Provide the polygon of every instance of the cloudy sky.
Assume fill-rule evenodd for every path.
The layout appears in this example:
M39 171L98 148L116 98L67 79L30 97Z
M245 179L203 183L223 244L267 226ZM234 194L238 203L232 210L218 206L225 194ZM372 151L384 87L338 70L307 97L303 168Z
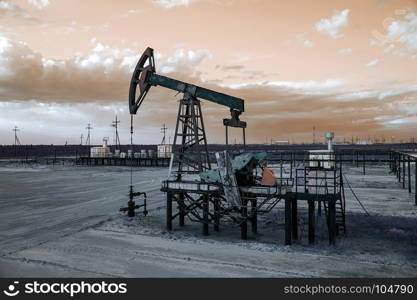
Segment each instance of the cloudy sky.
M13 126L20 127L20 139L24 144L79 143L88 123L93 124L92 142L99 143L105 135L113 139L111 123L116 113L121 121L120 135L123 143L128 143L129 119L127 97L131 73L140 55L147 46L155 48L157 72L245 99L245 112L241 117L248 122L248 142L256 143L274 140L288 140L292 142L311 142L313 126L318 137L327 131L334 131L339 139L384 137L388 141L404 141L416 134L417 122L417 0L337 0L315 1L308 0L286 1L263 0L35 0L0 0L0 144L13 143ZM135 143L158 143L161 139L160 128L165 121L172 136L180 94L154 86L135 117ZM208 138L211 143L224 141L222 119L228 115L228 109L203 101ZM240 132L234 131L237 143L241 140Z

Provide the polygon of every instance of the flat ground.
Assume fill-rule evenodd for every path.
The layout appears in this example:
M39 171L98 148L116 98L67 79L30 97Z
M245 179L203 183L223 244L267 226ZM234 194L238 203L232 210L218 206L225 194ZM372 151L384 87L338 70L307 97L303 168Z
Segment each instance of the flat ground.
M338 237L336 246L329 246L323 217L318 217L317 245L308 245L305 209L302 205L299 217L301 239L290 246L284 246L283 203L279 203L272 212L261 217L258 236L250 236L249 241L240 241L238 228L231 224L222 224L220 233L211 232L209 237L201 236L201 224L188 222L183 229L175 225L173 232L167 233L164 227L164 194L159 191L161 183L167 176L167 170L152 168L136 169L133 176L136 188L148 193L150 213L147 217L141 215L131 219L118 212L119 207L126 204L130 174L127 168L87 167L26 167L3 164L0 169L0 276L45 277L63 276L132 277L349 277L401 277L417 275L417 208L414 204L414 195L401 188L394 175L388 173L388 166L375 166L367 168L367 176L362 176L360 168L344 167L346 178L370 215L367 215L347 187L347 234Z

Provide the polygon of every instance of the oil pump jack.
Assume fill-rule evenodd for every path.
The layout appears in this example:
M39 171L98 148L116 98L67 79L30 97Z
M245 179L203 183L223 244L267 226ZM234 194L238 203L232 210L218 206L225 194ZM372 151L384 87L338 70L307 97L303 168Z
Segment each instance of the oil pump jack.
M341 168L320 169L321 173L328 171L334 175L333 180L326 174L324 186L314 185L314 189L322 189L320 193L298 192L298 173L300 169L296 169L295 191L293 178L289 181L277 180L272 170L266 168L267 153L245 153L232 157L225 151L216 153L217 169L211 168L200 100L206 100L230 108L231 117L223 119L223 123L226 127L226 145L227 143L227 127L242 128L244 140L246 123L238 118L244 110L244 100L181 81L157 74L155 68L153 49L147 48L139 60L132 76L129 94L129 107L131 115L131 145L133 133L133 115L137 113L147 94L152 86L161 86L183 94L178 110L170 169L175 160L178 168L175 174L162 182L161 191L166 192L166 229L172 230L173 220L178 217L180 226L184 226L185 217L203 224L203 235L209 235L209 224L213 224L214 231L219 231L221 217L240 225L242 240L247 238L247 222L251 223L253 233L257 234L257 214L270 212L281 200L285 199L285 243L290 246L292 238L298 239L297 204L300 200L308 201L309 213L309 242L314 244L315 201L325 201L330 243L334 243L338 227L344 229L344 197L342 176ZM133 216L135 209L143 207L146 216L146 193L134 192L131 179L128 207L122 210ZM341 206L342 220L336 218L336 203ZM134 197L144 196L144 204L135 205ZM306 185L309 167L304 166L304 190L306 190ZM173 213L174 200L177 204L178 212ZM186 176L186 174L198 174L200 180L193 176ZM258 170L262 170L262 177L258 175Z
M179 102L173 147L173 154L172 159L178 166L176 174L176 180L180 181L184 174L194 174L209 170L211 169L207 145L207 141L200 101L202 99L221 105L228 107L230 110L231 117L222 120L226 130L226 145L228 142L228 136L227 131L228 127L242 128L243 132L243 140L245 144L245 134L246 122L240 120L239 117L244 110L244 100L239 98L228 95L168 77L156 73L155 63L153 49L148 47L144 52L140 58L133 73L130 84L129 97L129 109L132 116L137 113L147 94L152 86L160 86L183 94L182 98ZM180 210L180 225L184 225L184 194L180 193L176 198L178 202ZM127 207L135 207L135 204L130 203ZM131 134L134 128L131 125ZM132 196L130 201L133 201Z

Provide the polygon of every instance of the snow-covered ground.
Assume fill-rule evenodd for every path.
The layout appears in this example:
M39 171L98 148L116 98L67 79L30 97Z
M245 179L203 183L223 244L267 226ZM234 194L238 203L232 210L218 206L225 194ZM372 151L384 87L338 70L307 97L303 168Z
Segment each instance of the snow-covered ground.
M126 205L130 175L129 169L121 167L29 167L1 165L0 172L0 276L39 276L52 277L56 276L163 277L354 277L374 276L404 277L417 275L417 208L414 204L414 193L410 194L398 184L394 175L389 175L387 166L367 167L367 176L361 175L361 168L344 167L345 174L355 192L370 214L366 215L347 187L347 234L338 236L336 246L329 246L323 217L318 219L316 246L307 245L306 208L301 204L299 218L301 239L290 246L284 246L283 202L279 204L271 213L260 217L258 236L249 235L249 241L240 240L239 228L232 224L222 224L219 234L211 230L209 236L203 238L201 224L188 222L182 229L174 222L174 232L168 233L165 229L165 195L159 191L161 183L167 176L167 169L147 168L135 169L133 176L136 189L147 192L150 214L146 217L139 215L131 219L118 212L119 207Z

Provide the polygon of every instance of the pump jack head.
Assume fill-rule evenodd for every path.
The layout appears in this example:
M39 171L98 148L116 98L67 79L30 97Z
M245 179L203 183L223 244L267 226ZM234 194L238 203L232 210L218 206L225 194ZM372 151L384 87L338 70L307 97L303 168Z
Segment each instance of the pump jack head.
M234 127L241 128L246 128L247 124L246 122L240 120L239 115L240 117L241 112L237 110L231 109L230 108L231 118L229 119L223 119L223 122L224 126Z
M130 85L129 94L129 109L131 114L136 114L137 111L144 99L151 86L147 80L148 76L155 72L155 64L153 52L152 48L148 47L144 52L139 60L133 73ZM139 87L139 94L140 95L136 96L136 92Z

